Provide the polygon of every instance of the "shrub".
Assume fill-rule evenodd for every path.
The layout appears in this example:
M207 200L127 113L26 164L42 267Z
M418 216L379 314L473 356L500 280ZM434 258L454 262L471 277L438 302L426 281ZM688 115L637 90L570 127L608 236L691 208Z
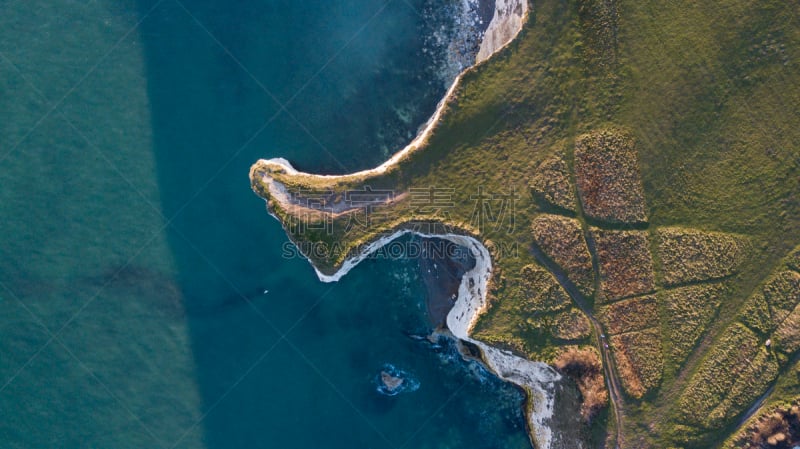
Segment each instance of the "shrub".
M721 338L711 350L691 379L678 404L681 417L686 423L706 427L711 426L710 414L718 408L728 396L738 381L753 382L757 380L745 376L753 373L748 370L749 365L755 360L759 352L763 350L758 338L752 331L737 323L726 329ZM721 415L718 410L716 416Z
M644 193L638 163L638 157L632 137L617 131L606 130L589 133L578 137L575 144L575 171L579 196L586 216L595 220L618 223L635 223L647 221Z
M800 349L800 305L798 305L783 321L778 327L774 334L773 339L776 349L787 354L791 354Z
M472 331L475 338L501 348L511 350L526 357L541 360L551 360L552 354L545 351L555 340L574 341L585 340L590 334L591 324L579 309L573 306L571 298L551 274L536 264L522 266L517 276L513 276L513 280L506 282L503 287L503 299L491 301L491 305L482 319Z
M762 334L771 334L793 313L800 302L800 274L788 270L779 272L771 277L763 287L761 291L754 294L748 299L739 315L739 320L752 329ZM790 336L784 331L784 337Z
M591 255L584 237L580 222L575 219L553 215L540 215L533 220L532 229L534 240L543 253L564 270L571 282L575 284L582 294L591 297L594 290L594 273Z
M668 290L662 293L662 298L667 312L668 336L670 342L669 353L672 360L677 363L681 362L687 357L705 331L707 326L714 318L721 303L725 290L723 286L718 284L710 285L697 285Z
M597 350L593 348L581 348L571 345L554 360L553 365L560 371L574 380L578 386L582 396L581 415L586 421L590 421L603 408L608 405L608 392L606 388L602 364Z
M796 400L790 404L771 408L763 412L753 420L723 447L731 449L791 448L800 444L800 406Z
M764 392L772 381L777 377L779 366L773 355L761 348L753 360L746 364L741 375L734 379L734 383L721 402L709 415L706 419L706 426L713 428L719 427L742 412Z
M769 306L763 294L759 292L748 298L743 308L738 316L739 321L747 326L751 329L761 334L769 334L774 331L774 327Z
M592 228L591 234L596 246L596 252L599 263L601 293L600 298L604 301L611 301L626 297L640 295L652 292L655 286L652 257L648 245L647 233L643 231L602 230L597 228Z
M522 293L524 300L524 304L529 312L553 312L563 310L571 306L572 302L569 296L550 273L542 269L535 265L526 265L521 270L520 276Z
M577 199L574 187L570 179L570 174L568 166L563 153L559 153L554 156L545 160L540 164L531 180L530 186L533 193L536 198L558 208L570 211L576 211Z
M780 367L779 361L763 342L768 338L774 339L777 350L789 354L800 348L800 274L790 271L781 271L771 277L761 290L750 297L739 315L739 320L727 329L704 360L691 380L679 403L682 418L685 422L707 428L717 428L739 414L764 392L772 381L777 377ZM788 359L782 356L781 360L784 364Z
M800 245L793 250L787 258L787 264L789 268L795 271L800 272Z
M660 335L657 330L648 330L644 331L632 332L609 337L617 371L627 394L635 398L640 398L649 391L658 386L661 380L663 365L662 347Z
M609 334L614 335L627 332L642 330L659 326L658 306L654 295L636 297L614 303L610 305L601 307L597 316L606 328Z
M554 337L563 340L578 340L586 338L591 334L591 324L586 316L577 307L572 307L557 314L554 318L553 326L551 331Z
M724 277L733 274L745 258L748 246L744 238L736 235L674 227L658 228L658 253L663 269L664 282L667 286Z
M763 294L766 301L770 308L773 326L776 326L784 320L794 309L800 301L800 274L792 271L782 271L773 276L763 288Z

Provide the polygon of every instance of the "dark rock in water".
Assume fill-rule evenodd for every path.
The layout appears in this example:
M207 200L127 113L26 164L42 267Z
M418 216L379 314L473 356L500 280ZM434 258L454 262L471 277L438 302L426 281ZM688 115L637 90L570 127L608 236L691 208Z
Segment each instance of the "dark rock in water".
M388 391L393 392L403 385L404 381L402 378L393 376L385 371L381 371L380 376L381 374L381 381Z
M416 391L419 387L420 383L408 373L395 367L390 364L385 364L377 377L378 386L377 391L382 394L388 396L394 396L403 393Z

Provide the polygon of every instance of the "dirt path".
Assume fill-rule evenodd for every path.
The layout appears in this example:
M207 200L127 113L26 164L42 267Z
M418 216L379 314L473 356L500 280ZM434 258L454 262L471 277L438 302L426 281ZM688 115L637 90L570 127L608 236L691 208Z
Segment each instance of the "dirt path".
M601 354L602 361L606 383L609 393L609 399L614 413L616 432L615 449L619 449L624 446L622 430L622 422L624 410L624 403L619 379L617 375L614 360L610 353L602 326L592 312L585 299L578 291L574 284L568 280L565 272L548 259L538 249L534 249L533 254L537 261L551 273L572 299L574 303L589 319L599 343L598 348Z

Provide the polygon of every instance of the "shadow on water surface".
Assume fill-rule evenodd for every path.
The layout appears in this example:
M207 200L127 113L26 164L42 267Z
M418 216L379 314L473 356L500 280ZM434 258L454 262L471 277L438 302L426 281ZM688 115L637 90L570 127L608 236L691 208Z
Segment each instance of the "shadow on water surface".
M263 202L250 192L247 175L250 164L260 157L284 156L306 169L321 172L342 172L374 165L386 156L381 151L367 151L382 139L387 149L408 138L409 130L375 139L379 126L393 128L401 114L386 110L385 101L403 102L396 85L408 86L404 105L430 113L441 93L420 75L385 61L413 61L419 49L416 14L406 1L348 0L339 2L255 1L242 2L165 0L153 9L153 0L140 0L139 9L144 19L138 30L144 47L159 188L164 215L173 220L167 230L169 246L179 269L177 284L186 312L198 384L203 403L201 426L207 448L397 447L417 433L403 428L430 420L431 427L417 438L440 434L439 443L411 440L413 447L444 447L449 433L458 447L458 431L442 431L448 420L435 412L453 413L453 407L470 408L470 399L456 395L464 388L480 401L492 401L499 391L506 397L498 411L463 411L464 418L483 423L485 433L508 433L508 440L474 447L528 447L521 425L518 392L475 374L465 388L463 373L445 375L439 386L427 382L452 369L400 333L387 337L374 318L376 313L422 315L421 310L382 311L382 304L409 292L383 293L374 298L372 308L355 312L331 303L365 297L365 292L398 289L405 282L383 279L379 272L397 271L386 261L357 269L372 271L365 276L351 276L337 284L318 283L305 260L281 258L281 244L287 240L280 226L265 213ZM421 396L388 399L375 395L372 382L389 343L424 380L420 392L429 404L415 403ZM373 335L390 343L369 342Z

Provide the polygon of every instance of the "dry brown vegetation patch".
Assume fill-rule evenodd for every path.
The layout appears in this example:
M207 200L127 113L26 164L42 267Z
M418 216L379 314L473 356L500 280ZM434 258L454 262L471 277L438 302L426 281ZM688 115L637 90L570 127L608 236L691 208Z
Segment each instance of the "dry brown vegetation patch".
M558 208L570 211L576 211L577 199L574 187L570 178L570 171L563 153L559 153L545 160L540 164L531 180L530 186L533 193L536 198Z
M575 172L579 196L586 216L596 220L615 223L639 223L647 221L644 193L638 163L638 157L632 137L618 131L605 130L590 133L577 137L575 145Z
M667 286L724 277L735 273L737 268L745 259L748 246L745 239L741 236L716 232L708 232L692 229L675 227L658 228L658 252L663 270L664 282Z
M568 277L578 288L583 295L592 296L594 289L594 272L592 262L592 258L587 245L580 222L576 219L553 215L540 215L533 220L531 228L536 245L541 249L543 253L564 270Z
M777 407L768 412L762 414L759 418L740 433L733 441L733 447L744 449L790 449L800 444L800 404L795 400L791 405Z
M597 316L606 328L609 334L614 335L627 332L638 331L659 326L658 304L654 295L636 297L614 303L610 305L601 307Z
M663 368L663 360L660 333L656 330L647 330L645 331L631 332L613 336L609 338L618 374L622 381L623 387L627 394L635 398L639 398L660 384Z
M726 290L722 285L718 284L710 285L696 285L673 289L663 292L662 296L665 308L667 312L668 336L670 342L669 351L670 356L674 362L679 363L687 357L716 315Z
M596 253L599 263L601 300L610 301L632 296L640 295L653 292L655 285L652 256L649 249L647 231L602 230L597 228L592 228L591 233L596 249Z
M597 350L593 348L582 348L571 345L554 360L553 365L576 382L583 398L581 409L581 415L585 420L590 421L603 408L608 405L608 392L606 388L602 364Z

